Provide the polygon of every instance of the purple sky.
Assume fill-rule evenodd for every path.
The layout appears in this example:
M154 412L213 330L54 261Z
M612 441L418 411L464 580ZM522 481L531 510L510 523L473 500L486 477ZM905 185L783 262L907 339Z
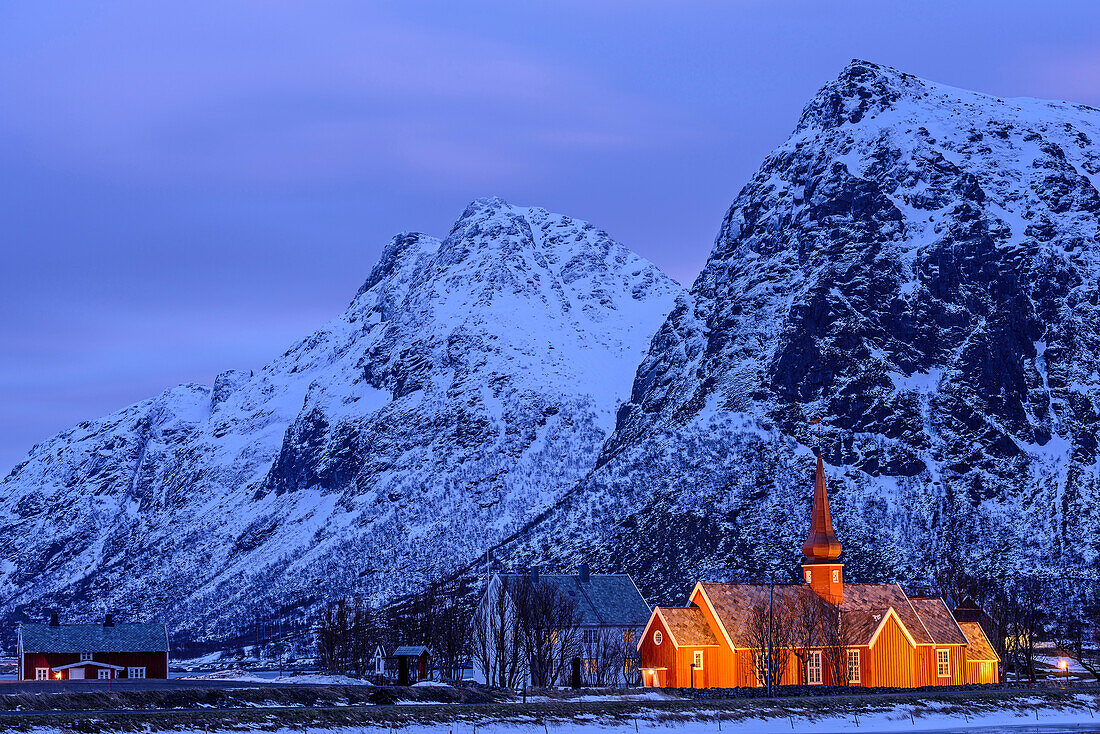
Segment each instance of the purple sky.
M969 2L944 10L941 2L604 2L218 2L5 3L0 15L0 415L0 476L34 443L61 429L189 380L209 383L223 368L256 368L345 307L391 234L407 229L443 235L470 199L491 194L587 219L689 284L704 261L725 210L766 153L788 135L806 101L854 56L891 65L926 78L1004 96L1034 96L1100 104L1100 3Z

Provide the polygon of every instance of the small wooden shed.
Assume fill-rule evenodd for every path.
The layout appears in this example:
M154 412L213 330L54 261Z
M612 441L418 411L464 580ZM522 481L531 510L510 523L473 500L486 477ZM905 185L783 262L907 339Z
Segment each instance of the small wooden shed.
M397 685L407 686L428 678L430 671L430 653L427 647L421 646L401 646L395 651L393 656L397 662Z

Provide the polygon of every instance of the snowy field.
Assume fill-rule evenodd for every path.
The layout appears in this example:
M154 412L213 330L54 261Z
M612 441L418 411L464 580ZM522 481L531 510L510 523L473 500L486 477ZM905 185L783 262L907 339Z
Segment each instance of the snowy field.
M352 725L235 726L227 724L221 729L211 724L193 728L184 727L170 730L179 734L260 731L276 734L393 734L399 732L422 732L426 734L546 734L550 732L624 733L712 734L716 732L747 732L764 734L795 731L822 734L848 732L961 732L1100 733L1100 722L1096 717L1097 696L1083 694L1058 704L1040 699L1023 698L1000 702L997 708L987 706L988 710L964 710L957 704L937 702L915 705L877 706L879 710L862 714L789 714L778 708L769 713L738 716L733 712L701 709L694 711L670 711L642 710L627 716L594 712L562 717L537 717L530 712L492 719L476 714L458 711L448 720L433 721L406 716L400 721L363 722ZM22 729L39 734L71 731L47 726ZM158 731L154 725L147 730Z
M373 686L370 682L360 679L346 676L317 673L281 673L273 671L245 671L233 669L226 669L208 673L198 674L179 674L171 677L180 680L205 680L239 682L255 682L285 684L353 685L362 686Z

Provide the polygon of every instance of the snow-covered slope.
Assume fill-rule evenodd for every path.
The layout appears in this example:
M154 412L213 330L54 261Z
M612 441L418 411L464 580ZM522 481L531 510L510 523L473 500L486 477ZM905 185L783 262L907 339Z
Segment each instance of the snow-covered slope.
M52 607L93 615L107 606L127 617L165 616L188 636L228 636L249 622L254 611L301 605L351 590L387 597L482 553L559 499L593 465L648 342L682 288L588 223L491 199L472 203L444 240L409 233L395 237L346 312L255 373L227 371L210 387L187 384L41 442L0 484L0 541L6 550L0 572L0 608L8 619Z
M789 139L769 155L732 204L703 271L655 337L601 460L602 467L540 528L541 542L583 555L592 545L570 540L599 538L593 556L635 572L655 598L675 599L697 576L796 564L809 506L811 418L822 417L838 533L848 549L849 576L919 578L944 559L962 556L975 569L1092 563L1100 547L1100 489L1096 481L1100 363L1100 110L1066 103L999 99L924 81L895 70L856 60L814 97Z

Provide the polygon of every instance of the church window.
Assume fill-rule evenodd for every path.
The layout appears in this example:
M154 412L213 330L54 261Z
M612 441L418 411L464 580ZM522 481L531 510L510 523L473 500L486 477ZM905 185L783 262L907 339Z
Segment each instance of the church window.
M937 671L937 677L950 677L950 651L946 649L936 649Z

